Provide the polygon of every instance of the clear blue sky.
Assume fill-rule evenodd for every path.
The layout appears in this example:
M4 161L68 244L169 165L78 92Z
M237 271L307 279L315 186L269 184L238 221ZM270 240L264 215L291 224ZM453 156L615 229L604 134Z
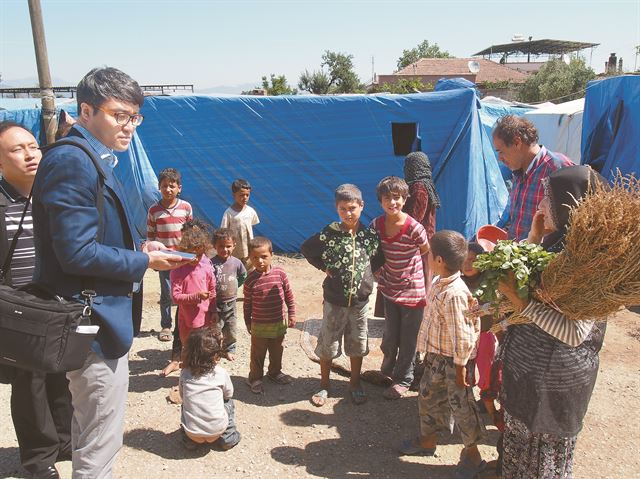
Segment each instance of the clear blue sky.
M624 59L625 70L634 69L635 45L640 45L640 0L608 1L402 1L344 1L328 0L320 1L110 0L41 0L51 73L54 79L74 84L92 67L102 65L119 67L141 83L193 83L198 88L259 82L262 75L285 74L290 83L296 85L301 71L317 69L325 49L353 54L356 71L363 81L370 81L374 56L376 74L391 73L402 51L413 47L425 39L437 43L455 56L466 57L493 44L508 43L515 32L538 39L546 38L601 43L592 54L591 67L600 73L610 52L615 52ZM27 0L0 0L0 72L4 82L37 76ZM588 63L591 54L588 49L585 53Z

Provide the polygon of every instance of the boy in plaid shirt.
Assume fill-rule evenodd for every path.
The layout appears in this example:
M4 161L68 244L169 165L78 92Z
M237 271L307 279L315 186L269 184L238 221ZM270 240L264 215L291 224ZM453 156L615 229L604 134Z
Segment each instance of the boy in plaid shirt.
M477 446L484 434L484 426L477 411L471 383L467 380L475 367L473 360L480 331L480 321L478 317L470 318L465 316L472 300L471 294L461 277L460 271L467 254L467 242L458 232L443 230L433 236L430 243L431 248L428 258L430 268L438 277L429 290L426 313L420 328L417 344L417 351L425 353L425 370L421 381L418 400L420 420L420 437L403 441L400 450L405 455L435 455L438 431L451 431L451 415L459 429L465 446L462 452L460 462L455 470L454 477L474 477L484 465Z

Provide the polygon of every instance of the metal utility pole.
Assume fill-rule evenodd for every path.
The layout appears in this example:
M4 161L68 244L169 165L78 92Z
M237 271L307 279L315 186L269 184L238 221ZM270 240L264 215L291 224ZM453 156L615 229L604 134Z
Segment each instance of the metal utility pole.
M28 0L30 15L36 58L41 98L42 106L43 127L46 134L46 144L52 144L55 140L55 135L57 128L57 122L54 95L52 87L51 78L49 67L40 0Z

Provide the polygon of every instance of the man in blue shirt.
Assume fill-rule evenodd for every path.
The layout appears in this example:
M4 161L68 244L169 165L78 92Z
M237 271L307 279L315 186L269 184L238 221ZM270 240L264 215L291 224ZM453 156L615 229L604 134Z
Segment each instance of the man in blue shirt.
M124 412L128 388L128 354L133 338L132 311L132 296L147 269L166 270L178 267L182 261L180 257L159 251L150 252L136 251L138 241L127 213L126 195L113 170L118 163L114 152L125 151L131 142L135 129L144 120L139 111L145 98L138 84L126 74L114 68L95 68L80 81L77 90L78 122L69 133L67 139L90 150L98 161L100 173L88 155L76 145L62 145L47 151L42 160L33 187L33 209L36 261L34 281L43 283L62 296L82 300L81 292L86 289L95 290L92 319L100 328L84 366L78 370L67 373L74 409L72 424L72 446L73 478L110 478L112 467L123 440ZM102 215L97 211L101 202Z

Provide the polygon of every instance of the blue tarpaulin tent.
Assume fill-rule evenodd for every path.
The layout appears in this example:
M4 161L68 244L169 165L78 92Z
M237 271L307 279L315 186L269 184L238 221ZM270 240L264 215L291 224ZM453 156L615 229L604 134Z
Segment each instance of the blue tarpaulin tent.
M633 173L637 175L640 170L640 76L626 75L588 83L583 118L582 141L582 163L590 165L610 179L615 176L618 169L624 174Z
M120 164L116 170L132 198L131 209L142 232L147 209L157 194L156 173L167 166L179 169L183 176L183 197L192 203L196 215L216 224L231 201L230 182L239 177L249 180L253 187L251 202L262 218L255 233L270 237L279 251L296 252L303 240L337 217L332 197L335 187L344 182L354 183L362 189L365 201L364 222L382 213L375 195L375 185L386 175L403 176L403 156L394 155L391 123L416 123L423 151L429 155L442 205L437 217L438 229L454 229L471 238L479 226L497 221L506 202L507 192L494 157L490 140L481 125L479 103L474 90L462 90L410 95L374 95L254 97L216 97L196 96L147 98L142 111L145 118L128 153L119 153ZM0 119L11 116L11 112L0 112Z

